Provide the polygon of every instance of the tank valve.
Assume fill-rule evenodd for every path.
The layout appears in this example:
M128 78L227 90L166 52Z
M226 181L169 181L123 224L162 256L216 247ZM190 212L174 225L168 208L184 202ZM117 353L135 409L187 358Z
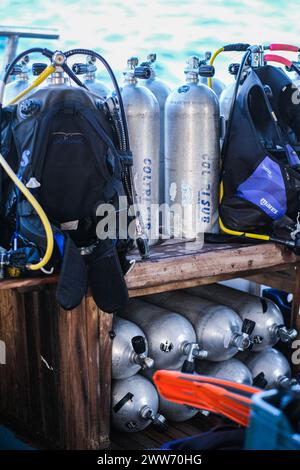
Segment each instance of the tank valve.
M227 346L228 347L231 345L235 345L239 351L244 351L248 349L251 349L253 345L252 341L247 333L234 333L231 337L231 339Z
M276 328L276 334L280 340L281 341L284 343L291 343L297 336L297 331L294 329L289 329L285 327L287 326L281 325L277 325Z
M277 381L277 385L279 388L288 389L293 385L295 385L297 384L297 380L295 379L290 379L289 377L282 375L284 376L280 376Z
M52 57L52 61L55 66L62 66L66 61L66 57L63 53L62 51L55 51Z
M143 419L150 420L152 421L153 425L162 431L165 431L167 428L166 420L163 415L159 414L160 413L155 414L152 409L149 405L145 405L140 411L140 415Z
M203 350L201 350L198 344L199 343L185 343L183 347L183 350L184 354L188 356L184 363L183 363L181 371L184 373L193 373L195 369L195 364L194 362L195 358L201 359L205 359L207 357L208 353L207 351Z
M136 336L131 339L132 346L134 350L133 357L133 362L134 362L142 366L143 370L144 369L152 368L154 365L154 360L151 358L146 356L146 345L145 338L142 336Z
M153 426L155 426L159 431L164 432L168 429L168 425L166 420L164 416L158 413L157 413L153 421Z
M151 53L147 55L147 61L151 62L149 63L154 63L156 61L157 57L156 53Z

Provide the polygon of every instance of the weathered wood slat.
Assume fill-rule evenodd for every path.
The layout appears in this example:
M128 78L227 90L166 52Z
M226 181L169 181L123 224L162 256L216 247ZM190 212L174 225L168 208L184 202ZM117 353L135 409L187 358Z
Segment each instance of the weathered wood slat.
M260 245L242 246L232 246L206 245L199 252L195 251L193 243L180 243L172 245L172 252L168 244L152 248L153 253L148 261L137 260L136 265L126 278L127 285L132 296L138 295L139 289L150 289L164 285L173 287L177 282L200 282L204 279L214 282L221 277L228 277L254 274L261 270L273 269L277 267L282 269L291 264L296 264L300 260L290 251L273 243ZM57 282L57 276L50 276L41 278L4 280L0 282L0 289L23 288Z

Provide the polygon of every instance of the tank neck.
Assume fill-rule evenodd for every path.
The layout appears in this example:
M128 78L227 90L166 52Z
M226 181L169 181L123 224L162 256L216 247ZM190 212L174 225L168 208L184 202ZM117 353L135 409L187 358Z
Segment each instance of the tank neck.
M21 73L16 76L16 80L21 81L27 81L29 80L29 76L28 73L24 72Z
M60 67L56 67L54 72L50 75L49 81L51 85L64 85L69 83L69 78L65 76L63 69Z
M198 84L199 82L199 77L198 73L194 72L188 72L186 75L186 82L190 84L195 83L193 84Z
M96 78L96 76L95 72L87 72L85 75L85 79L91 81L93 81L94 82Z
M134 75L134 72L128 72L125 74L124 83L126 85L136 85L138 84L138 80L137 79Z

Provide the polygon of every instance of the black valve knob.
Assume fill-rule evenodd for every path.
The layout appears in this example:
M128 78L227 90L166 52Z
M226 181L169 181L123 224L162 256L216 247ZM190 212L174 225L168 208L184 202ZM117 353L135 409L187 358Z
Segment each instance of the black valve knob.
M242 324L242 333L247 333L245 334L251 335L252 334L256 324L255 322L249 319L244 319L244 320Z
M195 370L195 366L194 361L191 361L185 360L182 366L181 372L184 373L193 374L194 370Z
M15 64L12 69L10 73L11 76L15 76L22 73L22 65L20 64ZM9 64L7 64L5 68L5 70L7 70L9 66Z
M97 71L97 69L96 65L92 64L79 63L75 63L72 67L72 71L77 75L80 75L88 73L92 73Z
M231 63L228 68L228 72L232 75L236 76L238 73L240 65L239 63Z
M265 374L262 372L260 372L255 378L254 376L253 382L253 386L264 389L267 385L268 383L266 379L265 378Z
M210 65L202 64L199 67L199 75L202 77L213 77L215 73L215 71L214 66Z
M145 353L146 349L146 345L145 338L142 336L134 336L131 341L133 349L134 349L135 353L139 355Z
M137 66L139 67L135 67L134 72L134 76L139 79L149 79L151 75L151 68L148 66Z
M32 66L32 72L34 76L38 76L39 75L47 68L47 64L43 63L34 63Z

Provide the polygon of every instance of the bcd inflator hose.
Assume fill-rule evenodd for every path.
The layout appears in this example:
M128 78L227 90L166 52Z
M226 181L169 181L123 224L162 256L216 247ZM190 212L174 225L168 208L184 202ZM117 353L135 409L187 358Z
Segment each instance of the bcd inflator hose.
M246 51L250 46L250 44L244 43L237 43L233 44L230 44L223 46L223 51L230 52L246 52Z
M44 256L39 263L35 264L31 264L26 266L27 269L35 271L41 269L49 262L53 252L54 244L54 239L52 230L51 225L43 209L35 198L24 184L20 180L9 165L0 153L0 164L8 176L23 194L39 216L45 231L47 241L47 245L46 250Z
M209 63L212 67L216 58L221 52L245 52L250 46L250 44L244 43L236 43L232 44L228 44L218 49L215 52L212 56ZM211 89L212 87L212 77L208 77L208 85Z

